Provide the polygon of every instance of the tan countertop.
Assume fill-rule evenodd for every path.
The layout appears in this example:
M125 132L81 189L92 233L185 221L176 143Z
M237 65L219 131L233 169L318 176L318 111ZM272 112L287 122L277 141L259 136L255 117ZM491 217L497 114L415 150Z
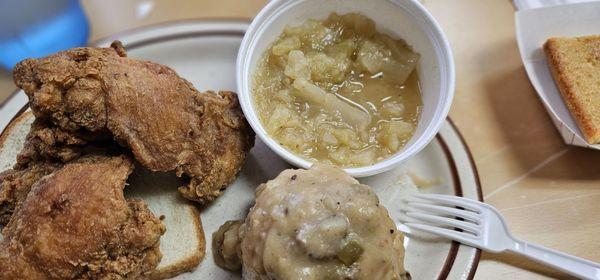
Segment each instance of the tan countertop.
M483 186L484 200L501 210L514 234L526 240L595 261L600 263L600 152L565 145L551 122L528 79L520 59L515 39L514 10L510 0L421 0L441 24L450 40L456 61L457 79L456 95L450 115L465 138L473 154ZM136 0L124 1L116 0L104 1L82 0L92 25L91 39L95 40L121 31L144 25L172 20L203 17L218 18L226 17L247 18L254 16L267 1L263 0L174 0L168 1ZM475 279L521 279L566 278L564 274L542 267L515 255L483 253ZM5 99L15 88L8 72L0 72L0 101Z

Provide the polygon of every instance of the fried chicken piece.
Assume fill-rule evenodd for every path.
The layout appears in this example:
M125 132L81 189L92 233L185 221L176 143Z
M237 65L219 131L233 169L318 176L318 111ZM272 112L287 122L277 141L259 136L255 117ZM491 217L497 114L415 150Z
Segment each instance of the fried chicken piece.
M123 195L123 189L127 178L133 168L132 162L124 157L88 156L69 163L60 169L35 183L21 206L17 210L3 231L4 239L0 244L0 279L137 279L146 277L157 265L162 257L159 248L159 239L166 229L141 200L126 200Z
M11 169L0 173L0 225L4 226L9 222L10 218L15 210L25 199L31 188L31 186L43 177L53 172L58 168L60 164L42 161L40 162L36 162L23 169Z
M99 145L100 140L106 138L96 132L88 133L65 132L53 124L37 118L32 124L23 148L18 156L17 163L13 168L0 173L0 226L6 226L12 214L26 197L32 185L45 176L60 168L64 163L88 154L101 154L112 155L121 152L113 147Z
M29 132L26 138L25 144L18 156L17 163L15 169L22 169L31 163L35 164L37 161L53 160L57 160L61 162L68 162L81 156L82 150L85 145L94 140L94 133L84 132L86 133L68 132L64 131L50 122L37 118L32 124Z
M73 131L67 131L62 129L51 122L42 118L36 118L32 124L26 138L23 149L19 152L14 169L25 169L28 165L43 161L56 161L65 163L78 158L86 154L91 150L102 150L107 151L114 150L118 150L119 145L115 144L107 130L96 131L92 132L83 130Z
M15 84L26 92L30 100L30 106L37 117L48 119L63 131L71 133L109 131L116 141L131 150L138 161L152 171L176 171L179 176L185 175L190 177L190 184L178 188L185 198L204 203L214 200L232 182L243 165L246 155L254 143L254 134L243 115L235 93L229 92L212 92L200 93L187 81L180 77L170 68L155 63L127 58L120 42L114 42L111 48L77 48L55 54L45 58L23 60L14 69Z

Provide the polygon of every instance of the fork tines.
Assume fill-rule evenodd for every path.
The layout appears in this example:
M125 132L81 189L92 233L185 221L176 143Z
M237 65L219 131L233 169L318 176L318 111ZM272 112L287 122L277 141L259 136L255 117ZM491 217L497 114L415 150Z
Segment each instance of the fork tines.
M412 228L435 234L459 241L463 241L467 243L475 242L477 236L481 235L481 230L480 226L481 220L481 210L476 202L460 197L440 195L432 195L418 194L409 199L406 204L403 211L407 217L413 218L409 221L406 221L405 225Z

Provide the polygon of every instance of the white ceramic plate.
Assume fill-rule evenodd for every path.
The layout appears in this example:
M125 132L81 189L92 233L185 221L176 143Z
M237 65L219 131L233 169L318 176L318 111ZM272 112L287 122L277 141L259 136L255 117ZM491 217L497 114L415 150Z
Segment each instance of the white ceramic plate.
M231 20L213 21L201 21L195 20L163 24L138 29L96 42L92 45L107 46L116 38L122 41L130 57L151 60L171 67L201 90L216 89L235 90L235 64L236 54L248 22ZM401 166L390 171L376 176L361 178L361 182L373 187L393 218L398 222L399 210L399 199L407 190L398 184L399 180L408 173L437 180L445 186L429 188L421 191L445 194L452 194L482 200L479 178L467 147L456 129L450 121L446 121L436 138L421 152ZM232 274L215 266L210 248L212 234L224 221L243 218L253 201L255 188L261 183L273 178L283 170L291 166L272 152L258 139L239 177L220 198L200 211L207 240L207 256L194 272L180 275L177 279L240 279L240 275ZM415 279L472 279L478 264L480 254L479 250L441 239L431 238L407 238L405 265ZM0 109L0 128L3 129L26 104L27 100L23 92L16 92Z

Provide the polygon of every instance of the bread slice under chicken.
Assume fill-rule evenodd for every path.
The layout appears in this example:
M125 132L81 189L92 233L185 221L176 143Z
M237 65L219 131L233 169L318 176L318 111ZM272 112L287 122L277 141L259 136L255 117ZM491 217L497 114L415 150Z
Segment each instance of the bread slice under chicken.
M193 202L183 199L177 191L177 187L184 184L172 173L153 173L137 164L134 172L130 176L125 192L127 198L142 198L155 215L161 218L167 230L160 240L160 248L162 255L161 261L156 269L151 275L151 279L163 279L173 277L184 272L195 270L205 255L205 239L199 212ZM16 161L16 157L22 148L26 136L34 119L32 112L27 110L13 119L0 136L0 172L12 167Z

